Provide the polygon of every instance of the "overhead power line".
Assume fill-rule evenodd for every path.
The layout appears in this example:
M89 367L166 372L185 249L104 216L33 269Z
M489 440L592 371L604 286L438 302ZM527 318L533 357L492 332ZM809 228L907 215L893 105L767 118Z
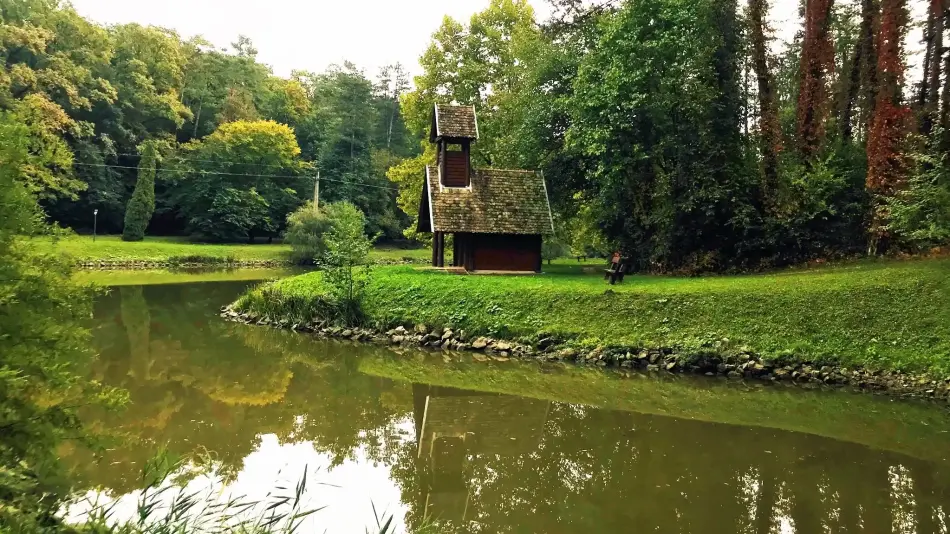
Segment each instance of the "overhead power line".
M264 167L284 167L284 164L276 164L258 163L242 162L223 160L214 160L204 159L188 158L172 155L170 158L176 161L204 163L212 163L224 165L242 165ZM118 153L112 155L118 157L141 157L141 154L129 153Z
M264 178L279 178L298 179L304 177L299 175L284 175L262 174L236 173L215 171L195 171L198 173L210 175L230 176ZM382 186L350 181L321 177L320 180L323 181L346 184L356 186L394 191L399 192L398 188ZM73 165L78 166L101 168L107 168L133 170L138 170L138 167L117 165L84 163L74 162ZM167 169L159 169L159 172L172 172Z

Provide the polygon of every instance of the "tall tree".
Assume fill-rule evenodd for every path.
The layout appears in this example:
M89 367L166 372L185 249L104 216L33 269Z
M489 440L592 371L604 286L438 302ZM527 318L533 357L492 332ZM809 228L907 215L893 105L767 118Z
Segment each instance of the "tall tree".
M866 135L868 122L866 117L869 117L875 100L874 94L876 85L876 56L874 40L877 17L877 6L875 0L861 0L861 15L858 38L854 46L842 99L842 107L839 124L841 138L846 141L850 141L854 135L854 111L857 105L860 110L859 127Z
M766 37L767 29L766 21L768 10L768 0L749 0L749 18L753 65L757 80L758 114L758 128L759 144L764 178L763 189L767 199L773 194L778 185L778 159L781 148L781 131L778 119L778 112L775 97L775 84L769 63L768 41Z
M156 141L146 141L141 145L139 150L141 155L138 171L138 179L134 190L125 213L125 221L122 237L124 241L140 241L144 239L145 233L155 209L155 178L158 159L158 150Z
M882 0L881 22L877 42L879 88L869 137L867 187L874 197L874 205L871 218L869 251L876 252L887 249L887 226L889 215L886 199L893 196L902 189L906 179L907 163L903 150L910 110L902 102L901 89L904 82L904 68L903 39L906 31L907 17L905 0Z
M505 134L505 130L496 128L493 118L498 108L496 102L521 86L532 58L520 56L528 49L520 44L533 38L538 32L533 9L527 0L492 0L486 9L473 15L467 25L446 16L420 60L424 73L415 78L415 89L403 102L404 113L411 131L422 139L428 126L433 104L437 102L473 105L478 113L481 138L473 148L473 156L479 164L491 166L501 164L496 159L497 140Z
M293 132L289 127L268 121L225 123L212 134L201 140L193 141L183 146L175 163L172 200L187 223L187 230L197 237L217 241L252 240L256 236L272 236L283 230L287 215L300 205L312 186L312 181L305 174L309 167L299 159L300 150Z
M834 69L834 51L830 31L833 0L806 0L804 15L804 34L802 45L800 68L800 87L797 112L797 131L799 152L806 162L813 160L821 150L825 137L826 120L830 109L829 79Z
M923 64L923 75L920 83L917 103L920 113L919 130L921 134L928 136L938 118L939 104L941 95L940 88L941 72L944 52L943 47L944 21L946 16L946 0L930 0L928 7L928 17L924 35L925 53Z
M0 353L0 451L0 492L3 496L2 527L5 531L34 532L55 531L53 517L68 489L59 460L57 448L65 440L86 437L76 412L80 406L100 405L119 400L119 396L100 384L85 379L95 355L89 342L89 331L84 326L91 314L90 292L75 283L69 258L41 253L24 236L48 232L41 210L20 176L28 160L27 131L9 112L0 112L0 303L0 330L3 344Z
M591 178L600 225L609 238L621 244L645 268L710 269L735 259L734 249L749 207L749 172L742 166L736 45L736 15L734 2L665 0L654 2L630 2L607 21L595 49L582 60L574 85L576 92L572 100L574 122L567 135L574 147L594 162Z
M399 100L401 96L409 91L411 87L409 82L408 73L400 63L392 64L381 68L374 88L374 96L380 109L380 124L377 145L385 146L386 150L402 152L408 140L408 133L400 111Z

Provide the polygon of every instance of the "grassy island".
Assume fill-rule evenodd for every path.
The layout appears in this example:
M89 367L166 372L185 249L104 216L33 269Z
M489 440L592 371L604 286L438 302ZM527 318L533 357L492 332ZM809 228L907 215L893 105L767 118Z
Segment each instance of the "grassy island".
M609 286L602 281L598 266L566 262L547 267L548 273L534 276L465 276L409 267L375 268L363 302L367 322L376 327L421 324L465 330L468 335L484 335L529 342L548 337L570 346L670 348L687 353L755 352L768 361L807 361L875 369L931 373L941 377L950 373L950 259L859 262L762 274L687 278L651 276L629 276L623 285ZM328 295L318 272L281 280L252 290L238 301L236 309L272 318L300 322L317 319Z

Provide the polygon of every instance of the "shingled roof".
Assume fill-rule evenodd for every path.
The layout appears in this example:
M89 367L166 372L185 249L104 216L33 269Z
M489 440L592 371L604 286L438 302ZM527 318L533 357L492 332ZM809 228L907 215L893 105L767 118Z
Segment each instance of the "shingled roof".
M453 233L520 234L528 235L553 234L553 224L546 187L542 174L529 171L485 169L472 170L471 187L461 188L448 188L441 185L438 166L428 166L426 170L426 176L418 230L426 232L433 231Z
M456 106L435 104L429 141L434 142L439 138L470 139L478 139L478 131L476 115L474 106Z

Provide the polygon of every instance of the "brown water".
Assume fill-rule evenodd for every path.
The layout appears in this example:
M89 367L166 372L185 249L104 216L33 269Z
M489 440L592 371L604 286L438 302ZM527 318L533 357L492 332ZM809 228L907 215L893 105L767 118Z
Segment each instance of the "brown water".
M824 393L731 384L710 380L663 380L506 362L473 363L470 356L392 352L384 348L322 341L295 334L226 323L217 318L217 309L235 298L249 282L122 286L97 302L95 339L103 357L89 373L103 382L129 390L132 402L124 413L85 413L88 424L116 438L116 445L96 455L74 446L62 450L79 486L116 500L118 516L132 514L144 464L162 448L207 474L181 477L181 485L260 498L278 484L310 472L307 501L327 508L310 517L304 531L363 532L376 511L393 515L399 530L412 532L429 522L434 532L591 533L607 532L758 533L947 533L950 521L950 418L943 409L844 393Z

